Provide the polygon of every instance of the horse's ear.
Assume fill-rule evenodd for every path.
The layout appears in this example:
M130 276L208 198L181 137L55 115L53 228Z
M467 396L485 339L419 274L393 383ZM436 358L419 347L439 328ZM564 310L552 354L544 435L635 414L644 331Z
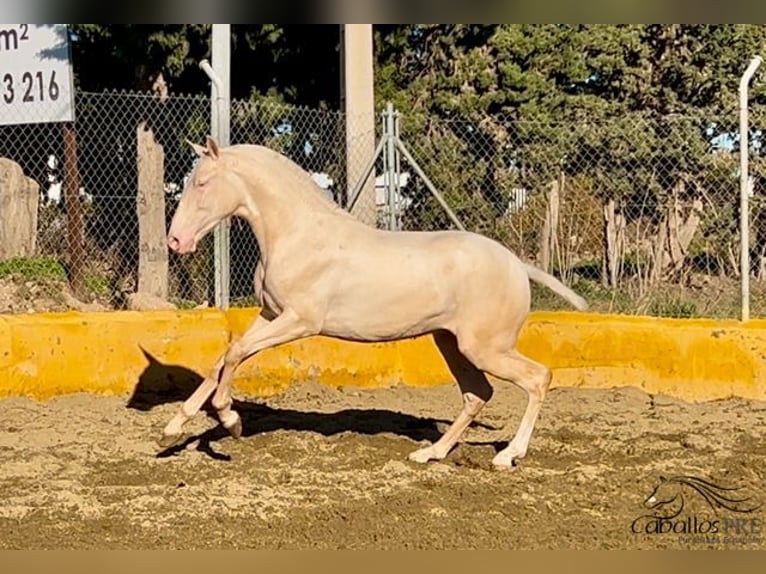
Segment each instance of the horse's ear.
M219 155L219 147L217 142L212 136L208 135L206 138L206 144L209 156L213 159L218 159Z
M198 144L193 143L189 139L185 139L185 141L193 150L199 157L201 157L207 153L207 152L206 148Z

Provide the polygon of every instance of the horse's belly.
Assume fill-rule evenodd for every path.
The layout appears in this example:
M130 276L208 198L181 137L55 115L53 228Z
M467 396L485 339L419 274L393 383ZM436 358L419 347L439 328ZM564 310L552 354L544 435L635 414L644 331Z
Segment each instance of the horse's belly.
M361 324L345 323L343 324L331 324L323 326L320 334L343 339L362 342L393 341L418 336L432 331L439 327L429 327L422 324L412 325L401 325L394 327L390 325Z
M348 301L344 304L334 305L328 312L323 323L322 332L327 335L365 341L377 341L394 340L416 336L440 328L444 328L444 323L449 313L449 306L437 297L433 297L428 300L422 297L400 299L396 301L391 301L384 297L377 301L375 297L367 297L362 301Z

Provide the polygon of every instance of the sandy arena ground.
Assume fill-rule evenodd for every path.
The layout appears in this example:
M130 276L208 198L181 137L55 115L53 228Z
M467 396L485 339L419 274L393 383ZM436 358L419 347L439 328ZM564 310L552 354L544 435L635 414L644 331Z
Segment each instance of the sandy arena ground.
M131 397L109 397L78 394L41 401L18 397L0 401L0 549L379 548L491 548L766 548L766 507L740 516L741 537L687 540L677 533L633 536L630 524L647 511L641 505L662 476L695 475L729 487L740 486L757 500L766 490L766 404L738 399L692 404L630 388L607 390L552 388L542 412L527 456L514 472L496 472L489 462L502 443L498 430L509 417L514 431L526 399L516 387L495 385L496 395L465 439L443 462L418 465L406 459L422 440L434 439L460 408L457 386L374 390L338 389L307 382L269 400L238 396L238 408L244 419L244 438L233 441L204 412L187 425L192 436L182 448L160 454L155 440L188 391L159 393L139 390ZM686 491L686 511L704 512L700 495Z

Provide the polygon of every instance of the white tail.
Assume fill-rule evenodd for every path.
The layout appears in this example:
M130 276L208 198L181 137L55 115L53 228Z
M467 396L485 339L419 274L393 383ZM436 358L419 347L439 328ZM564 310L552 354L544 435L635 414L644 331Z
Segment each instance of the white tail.
M553 276L527 263L523 263L525 269L530 279L547 287L565 299L577 309L583 311L588 310L588 304L586 300L565 285Z

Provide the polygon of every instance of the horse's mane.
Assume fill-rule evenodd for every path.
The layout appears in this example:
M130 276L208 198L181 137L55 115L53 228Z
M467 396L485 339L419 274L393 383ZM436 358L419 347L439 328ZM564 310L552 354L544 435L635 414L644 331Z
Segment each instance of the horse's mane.
M299 195L297 199L303 203L307 203L316 208L329 211L334 214L348 218L357 219L326 195L308 172L288 157L265 146L250 144L238 144L230 146L226 149L243 159L257 163L261 169L274 170L268 174L269 181L286 181L292 184L282 186L284 193ZM279 179L273 177L278 170Z
M701 495L713 508L722 507L728 510L736 510L740 512L751 512L760 508L760 504L746 509L738 508L736 504L750 501L752 497L735 498L730 493L741 489L738 487L723 487L697 477L691 476L674 476L667 479L666 482L671 483L676 483L685 485L693 489Z

